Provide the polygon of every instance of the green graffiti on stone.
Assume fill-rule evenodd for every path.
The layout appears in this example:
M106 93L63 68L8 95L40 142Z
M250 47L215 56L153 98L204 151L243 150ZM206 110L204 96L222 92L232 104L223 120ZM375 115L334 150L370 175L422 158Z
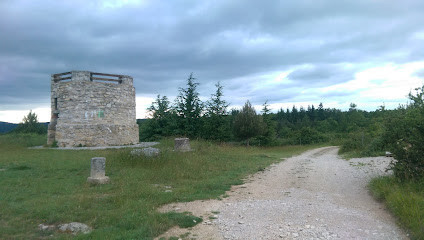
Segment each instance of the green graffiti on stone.
M104 118L104 111L101 109L99 109L98 114L99 119L100 118Z

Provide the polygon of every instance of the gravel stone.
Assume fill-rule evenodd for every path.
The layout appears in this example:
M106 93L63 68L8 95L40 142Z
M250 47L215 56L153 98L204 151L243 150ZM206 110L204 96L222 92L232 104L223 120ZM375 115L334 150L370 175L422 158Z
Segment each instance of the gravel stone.
M388 157L359 158L346 161L337 155L338 147L326 147L308 151L298 156L293 157L272 166L250 177L243 185L234 186L226 194L230 196L222 200L197 201L186 203L176 203L162 207L159 211L170 211L176 206L197 216L210 216L212 211L219 212L218 218L211 221L212 225L201 224L194 227L189 232L197 237L190 236L186 239L378 239L409 239L406 233L397 226L394 219L385 209L383 205L375 200L368 192L367 185L370 179L380 175L391 174L385 171L392 158ZM166 234L158 237L180 235L189 231L182 229L174 228Z

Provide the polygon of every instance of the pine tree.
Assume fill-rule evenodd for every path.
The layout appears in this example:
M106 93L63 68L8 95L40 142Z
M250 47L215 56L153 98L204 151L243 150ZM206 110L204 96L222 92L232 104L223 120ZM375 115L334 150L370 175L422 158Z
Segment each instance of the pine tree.
M318 107L318 119L319 121L323 121L325 118L325 111L323 105L323 103L321 102Z
M212 94L211 99L206 102L206 115L203 124L203 137L207 139L217 140L221 141L228 140L231 136L229 117L227 115L227 108L229 105L226 101L222 99L223 97L223 87L219 82L215 85L217 88L215 94Z
M176 127L174 119L175 119L175 114L171 107L171 103L166 96L161 97L159 94L156 99L147 110L148 110L152 118L153 119L148 119L146 123L143 123L142 128L141 135L143 139L152 140L156 140L163 136L168 136L172 135L175 128Z
M179 94L176 100L176 104L175 109L177 113L178 117L178 127L181 134L192 137L199 134L200 123L200 119L203 108L203 104L200 99L197 90L197 86L200 84L194 81L196 80L193 76L192 72L187 80L187 88L179 88Z
M266 101L263 105L262 111L263 125L262 133L258 138L260 142L260 144L265 145L271 145L275 142L276 138L276 122L272 119L271 110L269 107L268 101Z
M227 109L229 105L226 101L222 99L223 95L223 87L219 82L215 85L217 89L215 93L216 94L212 94L211 98L206 104L207 109L207 113L209 116L213 115L217 115L222 116L227 114Z

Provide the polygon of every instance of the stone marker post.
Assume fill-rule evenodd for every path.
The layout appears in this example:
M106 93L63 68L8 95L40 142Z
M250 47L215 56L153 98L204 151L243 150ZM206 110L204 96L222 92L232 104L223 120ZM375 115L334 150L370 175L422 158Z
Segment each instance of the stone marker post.
M175 142L174 149L176 151L184 152L191 151L190 143L189 142L189 138L175 138Z
M109 182L109 177L105 176L105 164L106 158L102 157L95 157L91 159L91 172L90 177L87 178L87 182L95 184L104 184Z

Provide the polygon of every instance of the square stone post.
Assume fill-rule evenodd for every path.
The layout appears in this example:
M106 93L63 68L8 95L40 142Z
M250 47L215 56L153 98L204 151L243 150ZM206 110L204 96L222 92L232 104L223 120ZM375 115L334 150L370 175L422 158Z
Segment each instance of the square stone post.
M175 139L174 151L184 152L191 151L190 142L189 143L189 138L175 138L174 141Z
M102 157L95 157L91 159L91 172L90 177L87 178L87 182L95 184L104 184L109 182L109 177L105 176L105 164L106 158Z

